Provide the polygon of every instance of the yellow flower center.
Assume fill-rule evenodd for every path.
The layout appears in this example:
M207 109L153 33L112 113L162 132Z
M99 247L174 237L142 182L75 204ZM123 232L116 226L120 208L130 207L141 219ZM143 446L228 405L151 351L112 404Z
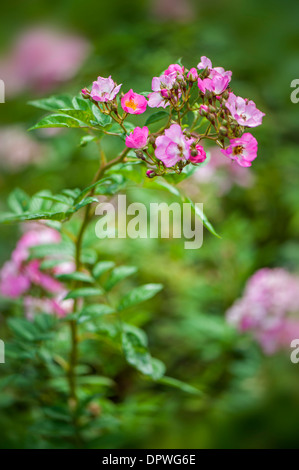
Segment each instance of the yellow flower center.
M136 110L137 106L136 102L132 99L125 101L125 103L126 107L130 108L134 110Z

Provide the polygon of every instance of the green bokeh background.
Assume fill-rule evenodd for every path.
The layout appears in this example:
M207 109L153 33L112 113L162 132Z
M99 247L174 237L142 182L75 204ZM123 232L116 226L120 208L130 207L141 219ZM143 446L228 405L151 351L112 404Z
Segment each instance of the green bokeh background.
M160 386L150 387L136 372L125 366L114 376L119 386L115 402L121 411L121 425L103 437L100 447L157 448L279 448L298 447L299 399L299 366L290 362L289 351L265 358L251 337L240 337L225 324L224 312L242 292L247 279L259 268L281 266L295 272L299 270L299 170L298 161L299 139L299 106L290 101L291 81L299 77L299 5L296 0L232 1L191 2L192 19L158 18L150 1L40 1L2 4L0 23L1 50L4 54L15 36L24 29L38 24L53 25L67 32L79 33L91 42L93 50L85 64L73 80L54 91L76 93L98 76L110 75L127 90L141 91L150 90L151 78L182 57L186 67L196 66L202 54L210 57L213 63L233 71L232 87L235 93L253 99L266 114L263 125L253 132L259 143L259 155L253 166L254 184L249 189L234 185L229 192L220 196L214 184L205 185L200 192L206 213L221 236L221 241L205 231L203 247L198 250L184 250L182 240L120 240L104 241L99 249L106 256L113 255L121 263L138 265L140 271L136 282L162 282L165 286L163 293L131 314L131 320L148 332L152 354L166 363L168 374L202 389L206 396L200 398ZM48 159L16 173L3 172L0 177L1 210L5 210L7 195L16 185L31 194L45 187L54 191L89 184L98 163L93 151L78 148L79 133L71 131L48 141L51 149ZM44 447L37 434L28 439L28 429L34 422L38 407L26 408L3 392L0 401L1 447ZM0 126L21 123L28 128L42 115L26 102L37 96L31 91L0 105ZM3 226L1 230L0 262L8 259L20 232L16 226ZM150 191L130 191L130 196L148 202L154 197ZM5 305L0 312L1 337L6 335L5 319L8 314ZM5 366L0 365L1 375Z

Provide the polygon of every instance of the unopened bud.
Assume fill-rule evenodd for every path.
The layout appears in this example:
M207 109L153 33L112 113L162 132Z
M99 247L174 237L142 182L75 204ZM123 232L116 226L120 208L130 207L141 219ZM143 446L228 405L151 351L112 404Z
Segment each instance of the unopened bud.
M86 88L83 88L81 91L82 97L85 99L89 99L90 95L90 91Z
M224 100L228 99L229 95L229 92L226 90L225 90L222 95L223 99L226 99Z
M222 126L221 126L219 130L220 135L225 136L227 135L227 128L226 128Z
M207 119L212 122L216 121L215 120L215 115L214 115L210 113L207 114Z
M146 171L146 175L148 178L152 178L156 176L156 174L154 170L148 170Z

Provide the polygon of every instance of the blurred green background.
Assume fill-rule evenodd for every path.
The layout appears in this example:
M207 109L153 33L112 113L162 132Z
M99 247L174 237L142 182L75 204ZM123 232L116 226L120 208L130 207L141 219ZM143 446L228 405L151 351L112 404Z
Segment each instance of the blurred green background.
M51 189L53 193L65 188L88 185L97 166L96 148L79 148L80 133L73 131L51 135L37 132L26 135L32 148L25 164L9 163L17 149L4 147L3 132L11 129L26 130L41 117L40 111L28 105L27 101L43 95L66 92L75 94L98 76L112 76L117 83L123 83L123 91L133 88L136 92L150 90L151 78L182 57L186 67L196 66L202 55L211 57L213 64L233 71L232 87L236 94L253 99L266 115L262 126L253 132L259 143L258 157L249 171L251 182L241 187L236 177L227 188L228 168L220 169L217 178L205 181L193 179L187 188L197 202L204 202L205 212L223 239L217 239L205 230L203 247L198 250L184 250L183 240L104 240L98 249L105 257L114 256L121 263L138 265L140 271L134 282L162 282L166 288L159 296L131 314L131 320L148 332L152 354L166 363L168 374L204 390L203 398L158 385L150 385L133 370L111 358L104 367L117 383L117 392L105 409L108 432L103 435L99 447L156 448L209 448L298 447L299 400L298 389L299 366L291 363L288 351L266 358L251 338L239 335L225 323L225 311L242 292L247 279L259 268L281 266L295 272L299 270L299 170L298 161L299 139L299 106L290 101L290 82L299 76L299 4L296 0L232 1L128 1L112 0L108 2L67 0L46 2L33 0L28 2L8 2L1 6L0 31L0 79L3 63L7 74L7 62L16 39L25 30L38 27L58 29L66 34L79 35L91 45L77 72L67 79L48 87L36 85L6 96L6 103L0 105L0 180L1 210L5 210L7 195L16 185L31 194L43 188ZM31 398L26 405L19 398L1 391L0 402L1 447L44 447L34 426L39 407ZM17 226L3 226L1 230L0 263L8 259L20 234ZM149 201L159 197L149 190L142 192L138 189L130 191L130 197ZM0 304L0 337L5 336L6 305ZM31 395L30 387L23 393ZM20 147L30 145L21 141Z

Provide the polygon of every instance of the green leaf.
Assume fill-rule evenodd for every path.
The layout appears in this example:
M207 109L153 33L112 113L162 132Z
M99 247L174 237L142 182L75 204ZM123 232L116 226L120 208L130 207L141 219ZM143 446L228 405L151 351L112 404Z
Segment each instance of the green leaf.
M93 276L97 279L104 273L109 270L115 266L115 263L112 261L101 261L96 264L93 269Z
M167 117L168 119L169 115L166 111L159 111L155 113L148 117L145 123L145 126L147 126L154 123L159 121Z
M125 295L121 300L118 306L118 310L120 311L132 306L149 299L156 295L163 287L162 284L145 284L134 289Z
M146 338L142 331L136 328L132 329L129 331L123 331L122 336L122 346L124 354L126 358L127 362L133 366L141 372L146 375L151 375L153 372L153 368L150 354L147 348L147 343Z
M97 141L98 137L90 135L87 135L82 137L79 144L81 147L85 147L88 143L95 141Z
M69 116L62 114L52 114L48 116L47 116L40 121L35 125L29 129L29 131L41 128L58 128L62 127L69 128L80 128L87 127L89 126L85 123Z
M184 392L195 395L202 395L202 392L196 388L192 386L177 379L166 376L164 376L158 380L159 383L173 387L178 389Z
M143 187L151 189L164 190L165 192L165 190L172 194L176 196L181 197L181 194L179 190L174 186L170 184L162 178L159 177L154 179L149 179L147 178L144 182Z
M93 116L90 110L72 109L60 109L59 112L60 112L64 115L66 115L76 119L87 124L89 127L90 123L90 120L92 120Z
M100 111L96 105L92 105L92 112L97 124L100 126L105 128L106 127L111 124L112 120L112 118L108 115L104 114Z
M113 270L104 286L107 291L111 289L119 282L131 275L135 273L137 271L137 267L133 266L120 266L113 269Z
M192 200L189 197L185 196L183 202L187 202L191 204L191 206L195 214L201 219L203 224L210 232L211 233L218 238L222 238L221 237L216 231L200 207L196 206Z
M64 94L60 95L52 96L51 97L42 99L29 101L28 104L32 105L33 106L44 110L53 112L63 108L67 108L71 107L72 103L72 99L71 96Z
M112 314L116 312L115 311L114 309L108 305L104 304L93 304L87 306L83 308L79 315L78 319L78 323L82 323L86 321L93 320L104 315Z
M166 367L164 363L158 359L154 358L152 358L151 361L153 372L152 370L151 378L152 376L153 380L157 380L161 379L164 375L165 373Z
M56 276L57 278L58 279L63 282L68 281L72 281L72 280L90 283L94 283L94 279L89 275L83 272L74 272L72 273L60 274Z
M99 296L103 294L103 290L99 288L85 287L87 288L82 287L71 291L66 295L64 299L74 299L82 297L95 296Z
M30 258L42 258L50 256L56 257L61 260L73 255L74 250L72 245L70 243L63 242L59 243L55 243L43 244L30 247Z
M19 215L8 213L4 213L0 215L0 223L12 223L33 220L62 220L66 218L66 214L63 212L58 211L60 212L49 212L31 213L25 212L22 214L17 214Z
M16 214L21 214L29 209L30 197L22 190L18 188L17 188L9 195L8 200L8 205L11 210Z

